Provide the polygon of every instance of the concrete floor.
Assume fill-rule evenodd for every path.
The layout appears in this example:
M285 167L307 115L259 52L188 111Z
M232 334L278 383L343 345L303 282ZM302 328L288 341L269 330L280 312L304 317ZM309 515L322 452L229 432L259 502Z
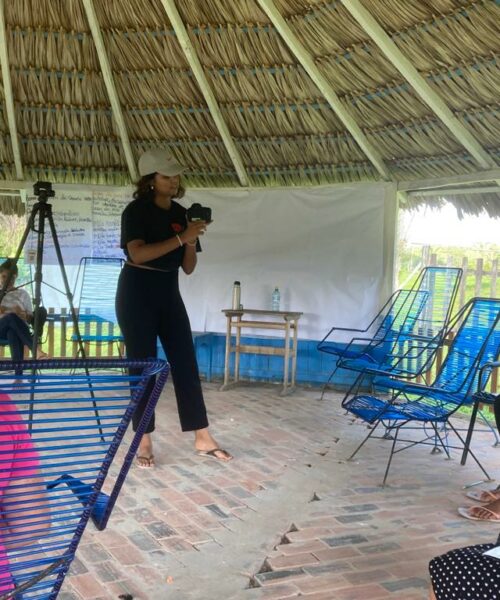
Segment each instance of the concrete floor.
M172 389L169 385L160 400L155 441L156 467L152 470L132 468L107 529L99 533L89 524L59 600L98 600L124 598L131 600L237 600L301 598L309 600L422 599L427 598L429 558L455 547L495 540L498 532L496 525L462 519L455 509L468 503L461 486L481 479L481 473L471 459L462 468L456 451L451 461L429 453L429 448L417 447L395 456L387 487L380 487L389 450L388 441L370 440L352 463L345 460L367 432L366 427L344 414L340 407L340 395L331 394L320 402L318 390L300 389L284 399L276 386L249 384L219 393L217 382L204 386L212 429L220 443L234 454L234 460L226 464L194 455L191 435L181 433ZM480 433L474 437L474 448L495 477L500 450L492 447L492 435Z

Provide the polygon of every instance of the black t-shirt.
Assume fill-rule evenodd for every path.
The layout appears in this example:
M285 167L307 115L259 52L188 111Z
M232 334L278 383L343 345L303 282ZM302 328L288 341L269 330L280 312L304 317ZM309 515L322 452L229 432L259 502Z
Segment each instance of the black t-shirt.
M176 202L172 201L170 209L166 210L159 207L153 201L133 200L123 211L121 219L121 238L120 245L129 260L131 260L127 250L127 244L134 240L142 240L147 244L164 241L181 233L186 227L186 209ZM181 266L184 255L185 247L180 247L156 259L142 264L166 271L176 270ZM197 243L197 251L202 250Z

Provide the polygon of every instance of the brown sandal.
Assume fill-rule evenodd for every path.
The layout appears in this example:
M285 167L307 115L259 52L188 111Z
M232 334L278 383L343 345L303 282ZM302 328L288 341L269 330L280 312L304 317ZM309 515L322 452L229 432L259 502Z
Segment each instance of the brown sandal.
M140 469L141 468L145 469L152 468L155 466L154 458L154 455L146 456L136 455L137 465ZM141 461L143 461L142 463L141 465Z
M229 462L233 457L229 452L221 448L217 447L207 451L203 450L197 450L196 453L199 456L212 458L224 462ZM222 454L222 456L219 455Z
M458 507L458 513L462 516L470 520L483 521L496 522L500 522L500 518L498 514L491 510L483 506L473 506L469 507ZM474 516L471 512L472 509L480 509L485 512L489 516L483 517Z

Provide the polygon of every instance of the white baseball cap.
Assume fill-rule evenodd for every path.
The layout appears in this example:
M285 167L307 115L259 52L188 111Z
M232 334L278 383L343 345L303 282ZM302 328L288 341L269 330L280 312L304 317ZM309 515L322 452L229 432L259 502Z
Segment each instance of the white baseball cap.
M165 176L172 177L180 174L186 170L186 167L180 165L177 161L167 150L161 149L155 149L144 152L139 159L138 165L139 173L141 177L154 173L158 173Z

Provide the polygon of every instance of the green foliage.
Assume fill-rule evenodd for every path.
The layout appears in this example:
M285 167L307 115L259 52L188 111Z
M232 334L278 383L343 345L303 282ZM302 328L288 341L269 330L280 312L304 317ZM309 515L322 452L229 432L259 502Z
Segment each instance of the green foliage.
M500 297L500 245L494 244L482 244L471 247L455 247L433 246L433 247L410 244L400 240L398 251L398 266L397 287L410 287L422 267L431 264L446 266L461 267L464 271L464 282L463 303L475 296ZM495 283L494 272L497 274Z
M0 212L0 259L14 257L19 246L26 224L26 219L24 216L10 215L6 215ZM22 255L18 263L18 269L19 273L16 285L23 283L31 279L30 275L29 266L25 264Z
M25 226L26 220L24 216L10 215L6 215L0 212L0 257L6 257L13 256L18 248Z

